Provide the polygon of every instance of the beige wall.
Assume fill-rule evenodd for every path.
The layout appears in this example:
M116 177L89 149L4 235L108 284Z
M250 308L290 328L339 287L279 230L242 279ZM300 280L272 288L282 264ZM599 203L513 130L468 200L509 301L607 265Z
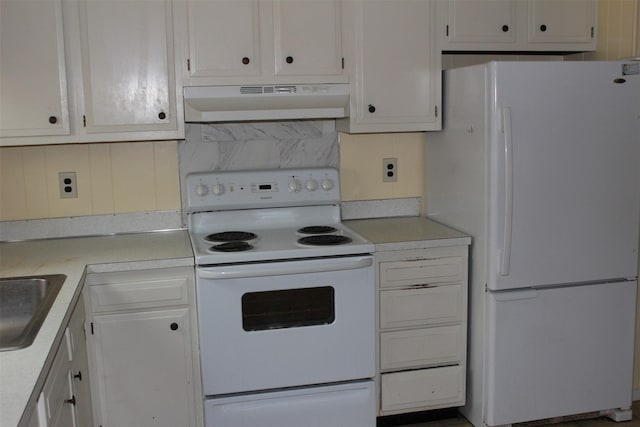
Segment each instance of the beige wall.
M180 209L180 199L177 142L173 141L149 142L17 147L0 148L0 221L153 211ZM78 198L60 199L58 172L76 172Z
M413 197L422 197L424 190L424 149L425 133L384 133L382 134L366 134L360 135L340 134L340 170L342 199L346 201L387 199ZM397 158L397 182L383 182L383 162L384 158Z

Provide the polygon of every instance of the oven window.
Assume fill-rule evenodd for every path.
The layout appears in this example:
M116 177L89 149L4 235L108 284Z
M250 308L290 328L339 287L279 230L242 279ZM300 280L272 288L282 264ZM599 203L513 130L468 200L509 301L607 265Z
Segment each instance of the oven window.
M335 321L334 287L329 286L304 288L246 293L242 297L242 305L243 327L244 331L254 331L300 327L329 324Z

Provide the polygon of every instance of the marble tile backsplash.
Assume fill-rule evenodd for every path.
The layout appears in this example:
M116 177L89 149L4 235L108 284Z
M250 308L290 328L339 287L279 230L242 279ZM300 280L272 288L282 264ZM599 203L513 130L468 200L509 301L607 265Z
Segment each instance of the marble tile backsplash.
M339 167L339 158L338 135L335 129L335 120L301 120L299 121L261 122L211 124L187 124L186 139L179 144L180 170L181 179L190 172L301 167Z
M207 124L186 124L186 139L178 144L180 177L183 207L186 204L184 183L186 174L194 172L307 167L332 167L339 168L339 152L338 137L334 120L297 120L295 121L257 122Z

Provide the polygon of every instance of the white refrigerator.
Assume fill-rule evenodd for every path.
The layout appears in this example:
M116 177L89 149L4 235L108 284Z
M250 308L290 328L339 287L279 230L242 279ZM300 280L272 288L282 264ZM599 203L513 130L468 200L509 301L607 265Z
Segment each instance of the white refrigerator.
M443 131L426 135L426 212L431 218L470 234L473 239L471 254L467 403L460 411L476 426L493 426L593 412L609 413L619 420L630 418L631 412L640 215L640 62L495 62L445 71Z

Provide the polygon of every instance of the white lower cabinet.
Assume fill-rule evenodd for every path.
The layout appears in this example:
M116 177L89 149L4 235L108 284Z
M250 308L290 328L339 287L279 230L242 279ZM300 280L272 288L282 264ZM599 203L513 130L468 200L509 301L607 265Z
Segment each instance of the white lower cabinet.
M72 314L62 342L59 346L39 396L36 409L28 419L26 427L92 427L91 410L91 400L87 362L87 356L84 333L84 324L85 314L83 301L79 300Z
M195 292L192 268L169 268L152 270L91 274L86 278L85 299L88 307L91 333L88 337L94 396L94 424L105 427L156 426L160 427L195 426L201 417L196 414L201 405L196 402L200 394L195 332Z
M381 411L385 413L397 413L414 411L418 409L431 409L455 406L460 406L464 403L465 383L465 374L462 365L450 366L385 374L381 375Z
M73 405L75 404L70 369L70 358L67 345L63 343L58 350L39 398L39 425L43 427L51 427L58 426L63 427L75 425Z
M389 415L465 405L465 397L467 317L468 246L453 246L424 249L375 252L378 265L379 311L379 415Z

